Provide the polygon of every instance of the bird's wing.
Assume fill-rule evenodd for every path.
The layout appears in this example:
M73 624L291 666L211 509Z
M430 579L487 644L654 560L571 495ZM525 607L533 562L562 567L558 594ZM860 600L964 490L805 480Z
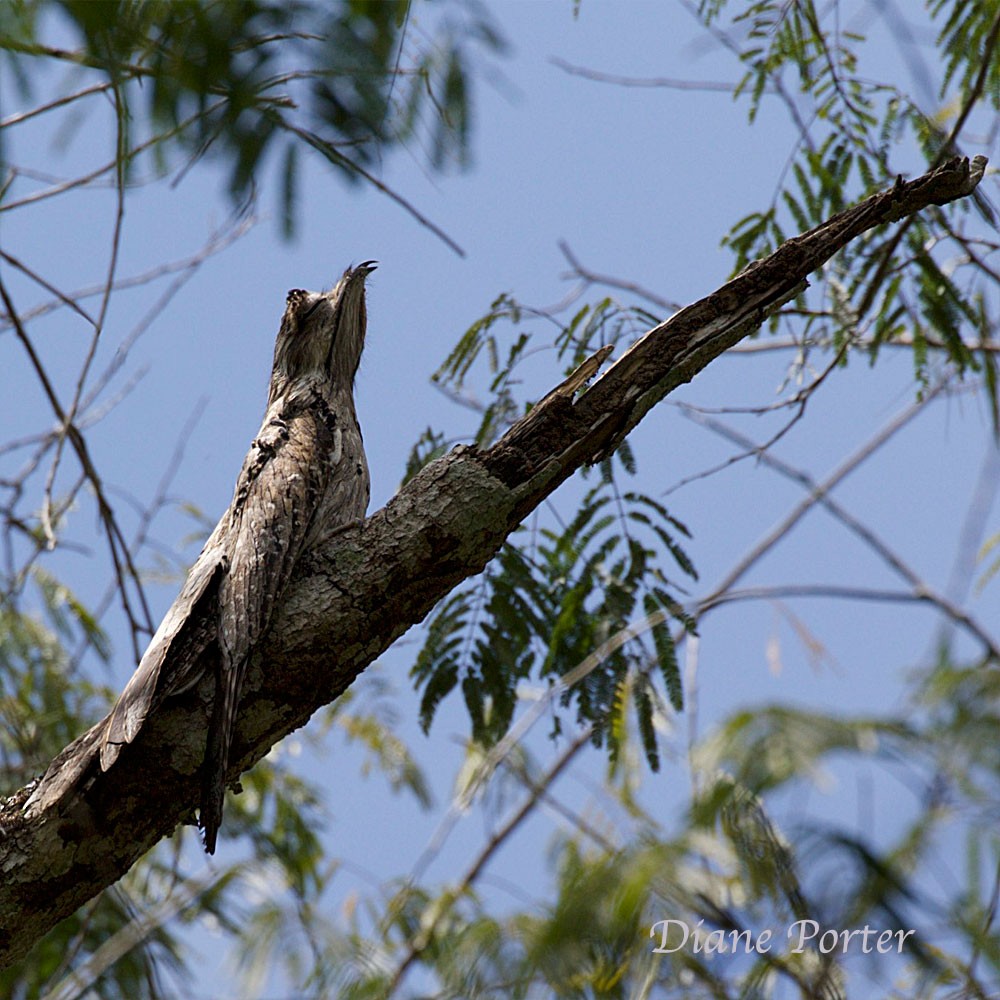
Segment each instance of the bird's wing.
M106 770L115 762L123 745L134 741L152 708L166 696L182 692L198 680L197 661L206 647L218 638L226 667L241 668L248 654L266 628L277 596L283 588L298 556L329 473L329 464L312 458L317 449L330 451L335 430L320 395L311 392L303 398L279 399L269 409L245 459L231 505L221 519L191 569L181 591L164 618L108 718L100 748L101 770ZM169 656L168 673L160 676Z
M122 746L135 738L154 704L168 694L179 692L199 678L194 668L201 653L216 636L216 628L213 601L219 577L226 569L225 542L228 512L216 527L190 571L180 593L162 620L139 664L109 715L100 744L101 769L107 771L118 757ZM169 653L171 655L170 676L161 683L161 670Z
M278 400L244 463L231 510L231 523L227 549L229 563L219 589L219 636L224 665L244 662L267 630L276 601L284 589L307 540L318 507L336 467L336 440L341 437L335 416L318 393L302 402Z
M315 515L340 456L337 444L341 437L335 416L318 392L300 401L286 399L277 401L244 465L231 510L228 569L220 581L218 597L218 635L221 654L205 758L200 820L209 854L214 851L216 833L221 820L232 733L249 656L267 630L275 606L308 539Z

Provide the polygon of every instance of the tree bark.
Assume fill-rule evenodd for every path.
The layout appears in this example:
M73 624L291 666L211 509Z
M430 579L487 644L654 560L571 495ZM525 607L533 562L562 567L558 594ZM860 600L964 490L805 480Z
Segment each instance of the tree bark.
M487 451L461 446L425 468L382 509L298 566L263 648L254 656L244 690L229 776L232 781L268 752L271 746L345 691L362 671L461 581L481 571L518 524L579 467L610 454L653 405L751 332L807 285L807 276L863 231L969 195L983 177L986 161L981 156L972 161L957 158L927 174L871 197L784 245L712 293L645 334L589 388L579 391L607 355L602 349L551 392ZM191 822L199 794L199 773L214 682L209 675L196 689L166 702L106 774L92 764L98 726L60 752L44 776L0 803L0 965L18 960L55 924L123 875L140 857L181 822Z

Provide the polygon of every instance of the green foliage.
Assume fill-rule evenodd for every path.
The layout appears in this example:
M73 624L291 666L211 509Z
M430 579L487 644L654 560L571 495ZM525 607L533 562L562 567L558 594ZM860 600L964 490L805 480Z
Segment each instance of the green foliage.
M640 306L625 307L608 297L582 307L564 324L523 305L511 294L503 293L492 302L488 311L470 325L432 377L432 381L445 391L481 412L481 421L473 436L476 446L489 447L531 405L523 400L525 374L530 359L539 352L536 334L520 328L510 338L502 332L505 324L518 328L526 321L557 322L551 346L558 360L565 366L567 375L599 347L627 343L628 338L656 323L658 319ZM485 401L469 395L468 384L477 373L476 363L485 364L489 398ZM631 452L626 446L617 456L626 470L630 472Z
M734 94L747 99L749 120L754 121L764 101L784 101L800 123L800 134L771 206L751 212L733 226L723 242L734 250L736 272L783 242L791 231L806 231L855 200L891 184L902 169L893 164L917 144L928 168L959 151L937 110L924 110L891 81L875 79L858 68L867 38L843 29L836 6L823 8L808 0L792 4L770 0L735 6L722 0L703 0L698 9L705 23L719 30L724 14L732 11L732 38L745 71ZM985 286L995 283L989 269L966 256L969 242L956 230L969 205L958 204L906 220L898 229L868 235L854 242L825 268L825 289L796 298L793 309L813 316L804 345L834 349L842 362L853 347L863 347L873 361L885 345L902 342L910 345L917 385L922 388L930 382L931 348L943 354L958 373L987 371L983 383L997 430L1000 425L990 328L977 304ZM978 4L937 0L929 5L932 15L945 19L938 40L945 59L941 95L954 88L950 109L960 122L982 101L996 107L1000 73L997 2ZM990 222L993 212L980 195L975 202ZM905 173L917 172L907 158Z
M396 734L400 722L393 691L376 671L367 675L366 683L345 693L329 708L326 723L341 729L349 743L358 743L366 749L368 756L361 770L363 777L375 772L383 776L394 792L407 791L423 809L430 808L432 804L431 791L421 770L406 744Z
M28 599L24 593L7 593L0 608L0 745L3 765L1 794L10 794L36 776L53 756L100 716L111 694L77 673L68 649L87 641L103 661L110 656L107 638L91 612L73 592L37 565L32 571L30 597L40 603L38 612L21 608ZM95 955L108 938L128 932L136 914L127 894L112 888L66 920L36 946L29 959L30 975L23 966L0 971L0 995L12 997L40 996L40 984L53 984L69 973L69 958L77 963ZM128 951L109 976L95 976L94 995L101 997L136 995L165 972L183 978L185 967L173 934L156 925L147 930L140 947ZM149 879L163 873L163 866L155 863L142 876Z
M46 934L22 963L0 971L0 995L13 998L40 997L75 973L95 997L108 998L188 994L191 990L189 957L179 931L193 920L205 921L230 939L253 933L256 947L246 949L245 977L257 975L265 947L287 945L288 938L312 931L312 912L339 866L328 861L321 843L326 814L318 789L291 771L287 764L290 745L284 745L242 777L243 793L230 800L221 837L239 842L252 860L219 866L209 878L191 876L186 848L192 850L197 870L203 867L198 833L182 828L151 852L125 878ZM111 647L93 612L72 591L37 564L28 575L33 587L8 593L0 607L0 754L3 765L1 794L13 793L39 774L53 757L105 712L114 692L88 680L69 650L89 649L102 661L111 660ZM385 775L392 789L409 791L424 808L431 802L426 780L404 743L393 732L392 693L373 676L361 691L339 700L326 719L369 750L368 769ZM303 738L315 749L328 728L313 727ZM262 871L267 873L268 893L260 894ZM38 612L22 608L36 600Z
M435 612L411 673L422 690L421 723L427 730L443 698L460 685L472 725L473 738L489 746L504 735L512 720L519 684L536 678L551 684L591 657L595 660L584 678L561 693L561 706L575 705L577 723L591 725L595 745L606 745L613 761L623 741L627 693L630 689L647 760L654 769L659 767L653 716L666 710L653 679L657 672L663 677L668 699L676 712L682 709L680 674L669 624L672 619L693 632L694 624L670 593L671 584L662 563L667 556L688 576L695 576L692 564L675 538L688 532L659 502L635 492L619 493L613 481L602 481L586 492L574 519L560 530L541 528L516 533L519 544L507 544L481 577L447 597ZM632 624L641 607L647 627L623 642L620 635ZM557 715L553 732L562 728Z
M542 918L522 918L517 929L524 951L523 961L526 970L562 996L624 998L629 996L627 972L631 963L641 958L648 932L643 924L647 911L649 869L640 864L632 868L615 857L586 857L575 843L567 842L560 854L558 895L549 912Z
M975 92L995 109L1000 108L1000 62L995 58L984 58L983 54L995 53L997 42L997 18L1000 13L1000 4L995 0L949 2L945 0L931 0L929 7L934 17L943 19L937 42L945 56L945 65L940 92L943 97L952 85L962 94Z
M941 663L918 679L913 719L836 717L765 704L723 720L720 731L693 748L691 809L679 829L669 834L632 806L633 827L620 847L609 845L588 825L554 840L549 854L556 886L553 898L499 918L471 888L449 884L436 890L411 883L395 892L374 932L363 933L359 921L334 935L335 942L318 963L323 983L337 982L344 996L380 996L394 988L403 996L630 998L845 996L853 973L863 978L867 992L927 999L950 995L959 983L969 996L991 996L1000 975L1000 949L991 926L990 896L1000 853L994 816L1000 769L990 733L997 727L997 675L978 664L953 665L943 653ZM852 830L852 816L816 819L801 804L833 767L894 782L912 791L913 809L900 820L889 847L881 850ZM933 869L953 815L968 816L972 866L944 909L927 895L921 874ZM813 921L822 929L873 928L907 936L898 955L864 954L857 939L847 951L796 950L795 921ZM417 968L438 984L432 991L400 990L399 970ZM947 951L938 944L942 919L952 928ZM929 793L946 808L924 809L920 800ZM964 780L970 772L979 775L974 787ZM760 781L772 765L778 777Z
M408 457L401 485L408 482L426 465L445 454L448 450L445 435L428 427L415 442Z
M11 792L23 785L78 733L81 720L95 721L108 693L73 673L67 646L88 641L103 661L109 657L107 638L92 614L74 593L37 566L32 574L41 612L24 611L11 594L0 605L0 749L3 761L3 783L0 793Z
M701 748L698 759L699 768L710 773L724 768L743 786L758 794L773 791L788 781L814 770L819 757L840 751L861 753L872 752L890 738L905 745L912 737L910 730L897 722L878 719L841 721L828 715L798 711L790 708L776 707L762 711L758 709L735 714Z
M113 87L120 125L121 169L127 174L141 145L129 133L141 125L149 130L162 169L167 169L172 149L189 165L206 156L224 164L233 201L239 205L249 197L269 160L280 163L280 219L283 234L292 235L298 210L299 151L303 144L319 152L346 181L366 181L387 150L419 138L435 171L468 164L471 133L471 62L483 53L501 53L506 45L482 9L454 4L435 21L434 33L418 46L407 34L411 14L409 0L339 0L335 3L234 0L155 2L68 0L22 0L0 14L0 49L25 92L30 91L29 59L61 59L90 68ZM82 45L75 53L50 48L38 34L42 13L55 6L64 14Z
M683 708L680 673L670 626L673 621L692 633L695 625L674 595L673 567L692 579L698 575L677 536L688 537L688 529L654 498L620 488L618 474L635 475L635 457L627 443L599 467L600 482L583 492L572 520L522 528L478 578L444 598L430 619L411 673L421 694L420 723L428 731L441 702L457 688L462 694L475 740L490 746L506 733L517 705L519 685L538 679L551 686L593 656L585 676L559 693L560 707L575 708L576 723L590 726L594 745L606 747L613 765L617 760L633 716L647 761L654 770L660 766L656 729L669 704L675 712ZM524 401L530 359L538 355L536 332L525 323L551 324L555 318L524 306L513 295L504 293L468 328L433 377L438 386L481 413L472 438L477 447L489 447L531 406ZM552 347L568 373L603 344L621 344L658 320L643 308L623 306L609 297L578 309L565 323L557 321ZM444 438L427 430L415 447L406 468L407 479L444 449ZM487 395L482 401L469 393L477 376L486 380ZM553 715L553 737L562 731L562 715ZM624 630L641 623L636 635L623 641Z
M136 912L127 892L108 890L59 925L58 930L47 935L33 950L30 957L31 973L27 976L24 969L16 967L0 971L0 989L5 997L20 1000L43 995L39 986L58 983L69 971L67 959L71 958L78 963L97 954L102 944L121 935L126 936L135 924ZM154 924L137 944L116 962L112 972L94 977L90 995L105 1000L127 996L148 996L148 986L167 977L186 983L190 982L184 959L174 934ZM165 881L167 873L158 865L161 878ZM144 873L149 880L154 874L151 868Z

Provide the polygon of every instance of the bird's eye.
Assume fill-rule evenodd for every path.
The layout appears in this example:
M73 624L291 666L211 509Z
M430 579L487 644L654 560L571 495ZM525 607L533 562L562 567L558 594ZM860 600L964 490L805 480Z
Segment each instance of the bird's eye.
M287 293L286 300L286 308L297 312L313 293L307 291L302 289L292 289ZM305 321L320 304L323 300L323 296L316 295L314 301L305 312L297 316L299 322Z
M317 308L324 300L323 297L318 297L316 301L312 305L305 313L302 317L303 321L309 317Z

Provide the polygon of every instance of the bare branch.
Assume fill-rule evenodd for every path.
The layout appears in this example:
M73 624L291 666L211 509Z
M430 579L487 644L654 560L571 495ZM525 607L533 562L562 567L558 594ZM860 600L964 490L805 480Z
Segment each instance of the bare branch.
M944 388L940 385L895 416L861 447L846 459L825 479L811 488L809 495L801 501L750 550L725 576L712 592L701 600L701 608L710 608L728 591L769 551L775 546L802 517L828 494L846 477L920 413L929 402Z
M799 520L799 514L814 505L822 506L870 548L887 566L910 586L910 592L881 592L855 588L778 588L782 593L776 592L717 590L699 604L699 614L732 600L764 596L833 596L864 600L920 601L932 604L953 623L963 628L983 645L986 655L1000 663L1000 646L984 627L945 594L937 592L882 539L871 529L830 496L834 477L822 484L770 453L767 444L760 446L731 428L687 409L685 415L745 448L762 462L809 491L809 497L796 507L794 518ZM898 418L890 423L892 435L904 425ZM872 452L865 446L854 459L867 458ZM855 469L858 463L853 460L840 468L847 470ZM759 548L754 550L755 560L766 551ZM884 442L889 438L880 434L879 438ZM791 527L791 519L782 522ZM917 409L910 408L912 415L916 415ZM775 537L772 531L767 539Z
M91 85L69 94L64 95L23 112L14 113L0 121L0 130L23 122L42 114L74 102L84 97L105 92L112 87L112 82L107 82Z
M165 263L126 278L116 278L113 287L113 291L135 288L152 283L163 277L180 272L194 273L208 258L222 251L241 237L259 221L255 215L237 220L233 219L223 228L212 232L202 247L190 256ZM27 323L52 312L64 305L80 312L79 301L103 294L106 287L105 281L66 293L51 286L43 279L31 275L37 282L51 291L56 298L20 313L22 322ZM0 249L0 254L14 266L24 266ZM10 328L11 324L7 316L0 316L0 329ZM90 323L95 321L83 310L82 314Z
M61 431L70 441L86 477L94 489L100 517L120 584L124 591L126 576L135 582L148 633L152 634L152 620L138 574L132 562L124 536L116 520L113 509L104 492L100 477L92 461L84 439L75 423L69 420L44 367L20 320L5 284L0 277L0 294L17 336L24 347L46 396L61 426ZM123 603L135 635L141 628L133 614L127 593L123 592Z
M561 240L558 245L560 250L566 258L572 269L572 273L582 280L585 284L598 284L623 290L639 296L668 312L676 312L681 308L680 304L665 299L653 292L631 281L621 279L591 271L582 264L574 254L566 241Z
M598 82L608 83L629 88L659 88L689 91L699 91L733 93L737 84L717 81L697 81L675 78L653 77L635 77L603 72L571 64L558 57L551 57L549 62L571 75L578 76Z

